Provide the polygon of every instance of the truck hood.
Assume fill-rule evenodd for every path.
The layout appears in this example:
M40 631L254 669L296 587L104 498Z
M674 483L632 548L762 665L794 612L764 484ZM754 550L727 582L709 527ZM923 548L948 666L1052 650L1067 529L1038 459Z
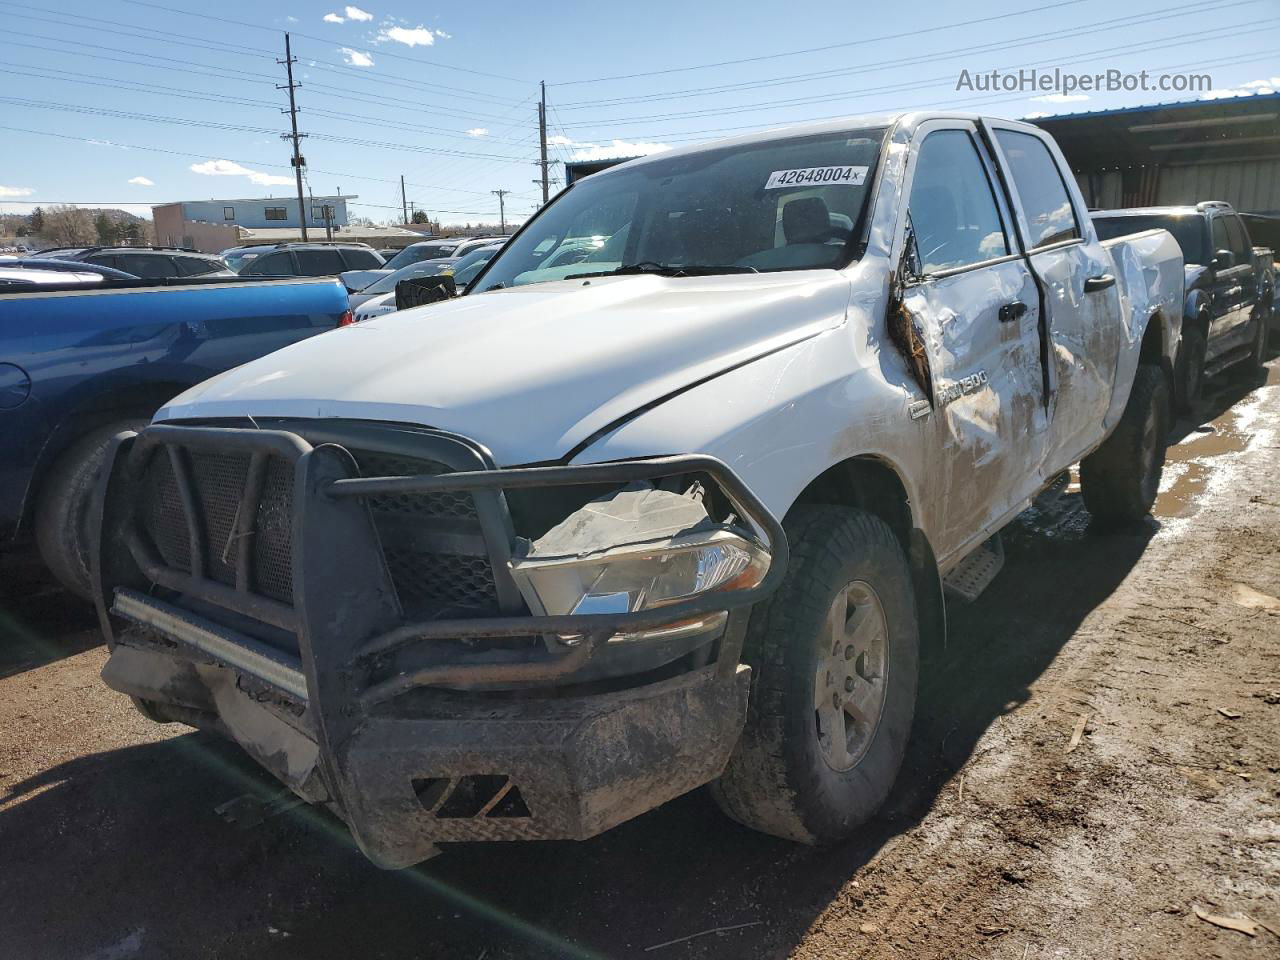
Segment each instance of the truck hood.
M236 417L343 418L411 423L459 433L487 446L500 466L556 459L607 426L679 390L844 323L850 292L849 279L833 270L776 273L679 278L648 275L551 282L480 294L383 316L303 341L220 375L178 396L158 412L156 420Z

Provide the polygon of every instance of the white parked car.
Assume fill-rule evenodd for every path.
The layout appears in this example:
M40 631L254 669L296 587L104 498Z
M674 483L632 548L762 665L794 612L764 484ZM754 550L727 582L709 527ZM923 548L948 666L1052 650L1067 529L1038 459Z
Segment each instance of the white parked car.
M999 570L998 531L1078 460L1084 499L1100 524L1142 523L1157 494L1169 421L1169 375L1180 335L1183 263L1176 241L1158 229L1100 243L1068 165L1047 133L1023 123L945 112L816 123L653 155L583 178L541 209L459 298L317 336L225 373L171 400L142 433L117 440L100 514L97 598L112 653L102 676L154 717L227 732L299 796L338 812L370 859L395 868L432 856L438 842L590 837L707 782L729 817L766 832L813 844L845 838L880 807L896 778L912 724L921 638L941 639L944 583L971 597ZM586 263L556 264L561 243L608 236Z
M388 261L382 269L354 270L339 275L350 292L360 292L379 279L407 266L425 260L458 259L476 249L504 243L507 237L475 237L465 238L454 237L450 238L437 238L408 245Z

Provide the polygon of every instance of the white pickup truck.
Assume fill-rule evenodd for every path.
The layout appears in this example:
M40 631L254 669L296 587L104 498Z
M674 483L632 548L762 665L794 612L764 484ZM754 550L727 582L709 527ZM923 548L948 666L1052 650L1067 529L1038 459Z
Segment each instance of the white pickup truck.
M145 431L116 437L97 497L94 587L111 654L103 677L154 719L216 729L234 738L299 797L334 810L374 862L396 868L432 856L439 841L587 838L707 782L730 817L763 831L813 844L843 838L878 809L897 775L913 718L920 641L944 631L943 583L972 596L998 570L996 533L1061 473L1079 461L1084 500L1100 524L1136 524L1155 500L1169 424L1169 378L1180 335L1183 262L1174 238L1159 229L1099 243L1069 169L1049 136L1026 124L957 114L914 113L784 129L640 159L576 182L523 227L461 297L335 330L220 375L170 401Z

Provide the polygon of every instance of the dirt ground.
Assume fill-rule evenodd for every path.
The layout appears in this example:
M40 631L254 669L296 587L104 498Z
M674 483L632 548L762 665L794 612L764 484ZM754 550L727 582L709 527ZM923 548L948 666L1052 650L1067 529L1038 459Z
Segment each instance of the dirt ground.
M851 843L819 851L756 835L727 822L701 790L588 843L455 846L418 869L386 874L366 863L332 821L300 808L247 831L223 822L213 807L268 782L236 749L208 735L151 725L97 680L104 657L90 610L40 583L31 567L9 559L0 578L0 955L21 960L252 957L291 958L641 958L695 960L874 958L1280 958L1280 431L1280 375L1271 384L1256 390L1215 384L1198 423L1181 423L1155 519L1140 534L1105 536L1091 532L1073 485L1049 493L1007 533L1007 567L979 602L952 606L950 644L927 654L917 724L900 783L883 815ZM1250 929L1252 936L1199 918L1197 911Z

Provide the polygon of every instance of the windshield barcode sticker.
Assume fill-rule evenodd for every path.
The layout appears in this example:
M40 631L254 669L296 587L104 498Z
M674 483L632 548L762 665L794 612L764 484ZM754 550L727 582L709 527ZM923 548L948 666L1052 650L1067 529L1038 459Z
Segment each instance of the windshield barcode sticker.
M766 182L765 189L774 189L797 186L860 185L864 183L868 170L867 166L827 166L773 171Z

